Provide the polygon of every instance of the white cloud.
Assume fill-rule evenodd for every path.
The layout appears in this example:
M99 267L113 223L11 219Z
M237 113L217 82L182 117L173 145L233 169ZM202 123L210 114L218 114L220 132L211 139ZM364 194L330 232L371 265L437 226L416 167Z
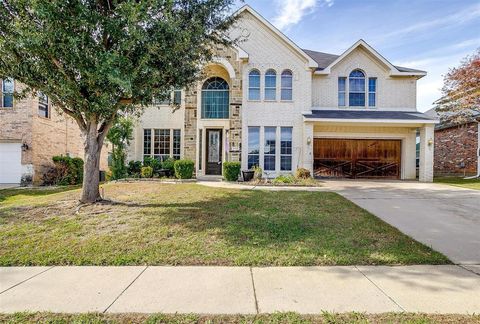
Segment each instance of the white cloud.
M480 18L480 5L476 4L468 8L440 18L423 21L413 25L387 33L382 34L376 41L377 44L383 42L395 40L394 42L398 42L399 39L404 38L408 38L423 31L434 29L455 27L456 26L467 23L473 20Z
M277 0L278 10L277 16L273 18L273 24L278 28L282 30L288 29L291 26L299 23L304 16L312 13L317 5L317 0ZM319 1L320 6L325 6L330 7L334 4L334 0L323 0Z

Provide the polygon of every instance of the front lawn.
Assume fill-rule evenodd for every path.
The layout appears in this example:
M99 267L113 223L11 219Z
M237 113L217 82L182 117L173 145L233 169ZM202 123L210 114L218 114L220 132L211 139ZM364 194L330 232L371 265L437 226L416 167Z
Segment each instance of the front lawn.
M448 184L454 186L462 187L464 188L471 189L480 190L480 179L466 179L459 177L439 177L434 179L434 182L439 183Z
M27 190L21 189L0 191L0 266L27 265L246 265L250 266L406 264L440 264L449 262L444 256L417 242L335 193L319 192L254 191L211 188L195 184L170 184L140 182L136 183L114 183L103 185L105 197L114 201L78 207L79 190Z
M325 312L320 315L302 315L290 312L288 313L262 314L256 315L205 315L187 314L183 315L179 314L172 315L160 314L101 314L97 313L79 314L37 313L28 313L0 314L0 322L15 324L20 323L95 323L99 324L103 323L107 324L128 323L147 323L151 324L158 323L193 324L207 323L211 324L216 323L226 323L265 324L269 323L282 324L291 324L296 323L300 324L321 323L360 323L364 324L373 323L399 323L412 324L416 323L420 324L435 323L461 323L465 324L474 323L479 323L480 319L480 315L442 314L400 313L366 314L362 313L329 313Z

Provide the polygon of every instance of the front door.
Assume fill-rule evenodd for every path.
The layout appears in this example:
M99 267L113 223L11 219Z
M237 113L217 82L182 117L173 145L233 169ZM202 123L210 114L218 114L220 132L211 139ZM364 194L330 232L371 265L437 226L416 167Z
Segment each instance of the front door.
M206 174L211 175L221 175L222 173L222 129L207 129L206 132Z

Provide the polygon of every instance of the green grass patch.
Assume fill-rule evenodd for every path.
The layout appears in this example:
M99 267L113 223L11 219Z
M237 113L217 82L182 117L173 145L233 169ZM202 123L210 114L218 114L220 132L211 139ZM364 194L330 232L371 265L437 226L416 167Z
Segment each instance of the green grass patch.
M438 177L434 178L434 183L441 183L459 187L461 187L469 189L480 190L480 179L466 179L459 177Z
M399 323L412 324L443 323L479 323L480 319L480 315L467 315L451 314L447 315L437 314L407 313L387 313L379 314L349 313L329 313L325 312L319 315L302 315L290 312L288 313L262 314L256 315L215 315L177 314L173 315L159 314L102 314L98 313L78 314L36 313L28 313L0 314L0 322L12 324L23 323L55 323L59 324L76 323L108 324L125 323L146 323L150 324L159 323L193 324L200 323L246 323L264 324L271 323L279 324L340 323L356 323L360 324L373 323Z
M324 192L237 190L206 187L194 184L170 184L140 182L136 183L114 183L103 185L106 198L114 201L78 207L79 190L40 194L40 190L29 196L20 188L17 195L12 191L0 205L0 266L29 265L222 265L263 266L366 265L444 264L449 262L445 256L414 240L337 194Z

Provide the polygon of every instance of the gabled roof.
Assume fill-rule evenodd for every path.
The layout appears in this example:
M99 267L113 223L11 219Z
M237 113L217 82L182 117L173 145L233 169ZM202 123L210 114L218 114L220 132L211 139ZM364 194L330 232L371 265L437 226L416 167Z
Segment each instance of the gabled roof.
M316 74L329 74L331 68L341 61L349 54L357 48L362 47L369 52L381 62L385 65L390 69L390 75L395 76L411 76L413 75L422 77L426 75L425 71L408 68L404 67L396 66L392 64L369 45L365 41L361 39L352 46L340 55L331 54L320 52L313 51L309 50L304 50L307 54L311 56L318 64L318 66Z
M248 5L244 5L233 15L239 15L246 11L253 15L256 18L265 25L275 34L287 44L295 51L301 56L306 59L310 68L317 68L318 66L317 62L303 50L273 25L266 19Z

